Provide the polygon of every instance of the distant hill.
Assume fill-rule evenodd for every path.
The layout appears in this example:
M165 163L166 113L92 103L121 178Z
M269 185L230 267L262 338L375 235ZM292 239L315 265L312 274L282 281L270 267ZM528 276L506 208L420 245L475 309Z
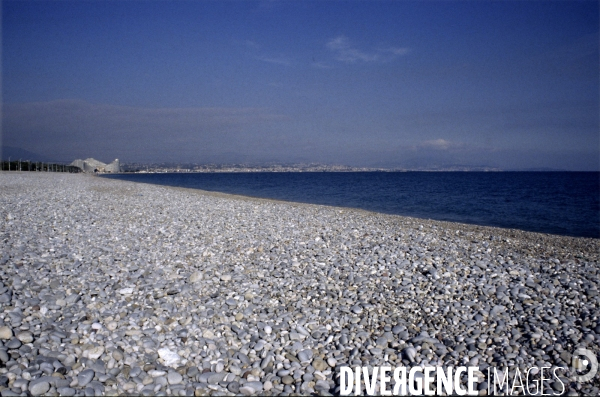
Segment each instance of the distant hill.
M18 147L2 146L2 160L5 161L9 159L10 156L11 160L17 160L21 159L23 161L27 160L37 162L47 162L58 161L56 160L50 159L47 157Z
M531 168L513 169L509 169L506 171L523 172L566 172L570 170L563 169L544 167L537 167L535 168Z

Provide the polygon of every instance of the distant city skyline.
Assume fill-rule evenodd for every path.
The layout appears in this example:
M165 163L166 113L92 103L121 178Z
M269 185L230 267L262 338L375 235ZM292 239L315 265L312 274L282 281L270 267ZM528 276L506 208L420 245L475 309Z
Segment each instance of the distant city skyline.
M441 2L379 1L322 2L318 1L112 1L2 1L2 146L60 161L91 157L109 162L118 157L123 162L334 164L356 167L429 168L460 166L526 169L600 170L599 5L597 1Z

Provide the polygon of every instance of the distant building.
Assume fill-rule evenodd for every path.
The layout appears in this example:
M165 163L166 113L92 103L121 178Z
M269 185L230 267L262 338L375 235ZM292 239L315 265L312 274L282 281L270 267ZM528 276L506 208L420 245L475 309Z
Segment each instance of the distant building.
M70 165L80 168L83 172L90 173L98 172L107 173L117 173L121 172L120 161L116 159L108 165L93 158L89 158L84 160L78 159L73 161Z
M120 164L118 159L115 159L114 161L109 164L105 165L104 170L104 172L111 173L117 173L121 172L121 169Z

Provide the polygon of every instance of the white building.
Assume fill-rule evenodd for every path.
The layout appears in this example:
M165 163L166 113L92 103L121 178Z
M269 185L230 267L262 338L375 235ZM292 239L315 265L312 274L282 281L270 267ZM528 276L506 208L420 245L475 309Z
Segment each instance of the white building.
M70 165L75 166L87 173L101 172L112 173L117 173L121 172L120 163L118 159L113 160L109 165L92 158L89 158L84 160L78 159L73 161Z

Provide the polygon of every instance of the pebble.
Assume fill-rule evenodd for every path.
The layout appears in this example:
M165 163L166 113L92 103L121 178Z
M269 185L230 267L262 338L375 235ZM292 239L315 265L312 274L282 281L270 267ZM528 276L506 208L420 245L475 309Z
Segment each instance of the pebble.
M87 351L88 358L95 360L96 359L100 358L104 352L104 347L102 346L95 346L97 347L93 347L88 350Z
M237 306L237 301L234 299L230 298L225 301L225 302L228 306L233 307Z
M0 339L4 340L8 340L12 338L13 336L13 332L11 328L7 326L4 326L0 327Z
M288 385L293 384L294 382L294 378L288 375L282 377L282 383Z
M311 365L318 371L323 371L330 367L329 366L326 362L320 359L314 359Z
M193 273L192 274L190 277L190 282L195 283L202 280L203 279L203 275L201 272L197 271Z
M29 331L21 331L15 336L23 343L30 343L34 341L33 334Z
M246 386L241 386L243 387L239 387L238 391L242 394L247 396L255 394L256 392L252 387Z
M404 355L411 363L414 362L417 354L417 350L413 347L407 347L403 352Z
M20 340L15 337L14 336L11 340L6 343L5 344L6 347L10 349L18 349L22 344Z
M165 365L167 366L174 367L178 365L181 359L181 357L176 353L167 348L162 348L158 350L158 354L161 359L163 359Z
M302 363L310 363L313 357L313 353L312 350L306 349L301 351L297 353L298 360Z
M165 371L157 370L149 370L147 374L154 378L155 378L159 377L164 376L167 374Z
M75 396L76 392L76 389L69 387L59 387L61 388L57 388L57 390L60 396L66 396L68 397Z
M227 388L229 391L235 394L238 394L240 391L240 386L238 382L234 381L229 383L228 382Z
M167 375L167 379L169 384L171 385L175 385L180 384L183 380L183 379L182 375L177 372L171 371L169 371Z
M80 372L77 376L77 378L78 386L82 387L85 386L92 381L95 375L95 372L91 369L87 369Z
M118 181L85 175L0 172L0 219L10 219L0 224L0 393L11 394L110 395L339 394L337 371L340 366L459 366L502 367L569 366L577 347L589 349L599 358L600 321L595 315L600 307L600 242L596 239L574 238L370 213L345 209L261 200ZM587 383L565 382L566 394L596 395L600 387L599 377Z
M110 321L106 326L106 328L110 331L115 331L118 327L118 322L114 321Z
M49 383L44 381L45 382L39 382L35 383L29 387L29 391L33 396L37 396L42 395L46 393L50 390L50 385Z

